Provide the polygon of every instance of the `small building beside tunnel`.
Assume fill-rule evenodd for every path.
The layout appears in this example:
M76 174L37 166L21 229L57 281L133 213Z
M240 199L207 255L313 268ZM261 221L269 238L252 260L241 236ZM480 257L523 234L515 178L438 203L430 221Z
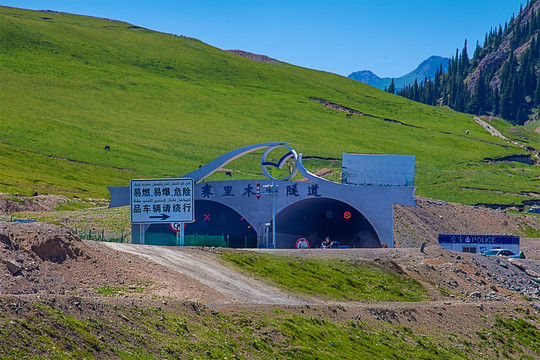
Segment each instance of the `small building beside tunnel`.
M414 156L343 154L343 182L339 183L326 180L309 172L302 163L302 154L298 154L285 143L265 143L245 147L229 152L181 178L193 178L194 222L184 224L181 240L176 229L168 224L132 224L132 242L159 245L223 246L237 248L296 248L300 242L302 246L317 247L328 237L337 247L356 248L393 247L393 204L416 206L414 200ZM210 174L236 158L259 149L266 149L261 159L261 168L266 178L255 180L204 181ZM124 205L130 189L111 188L111 207ZM267 169L271 167L282 167L288 161L288 166L293 161L289 176L283 179L274 178ZM267 161L268 154L276 148L285 148L286 154L275 162ZM293 180L298 172L304 177L298 181Z
M516 254L520 253L520 237L512 235L500 235L478 234L438 234L438 244L445 249L454 251L472 253L484 253L489 250L500 249L507 249L512 251Z

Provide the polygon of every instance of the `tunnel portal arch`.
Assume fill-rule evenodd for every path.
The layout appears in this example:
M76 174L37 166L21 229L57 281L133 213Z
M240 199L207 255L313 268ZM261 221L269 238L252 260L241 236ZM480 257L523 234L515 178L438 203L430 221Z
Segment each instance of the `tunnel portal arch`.
M333 241L339 242L340 246L355 248L366 248L381 247L381 242L374 228L363 214L349 204L339 200L328 198L314 198L297 201L276 214L276 235L278 248L294 248L298 239L303 238L308 239L310 247L318 247L327 236Z
M257 247L257 233L251 224L239 213L230 207L219 202L206 200L197 200L195 208L195 222L186 224L185 231L185 235L204 234L217 236L223 235L227 241L228 246L234 248L245 248L243 247L253 248Z
M193 245L222 246L214 239L222 237L226 246L233 248L253 248L257 247L257 233L245 218L236 211L228 206L218 202L205 200L197 200L195 208L195 222L185 224L184 232L187 238L192 240L187 241L185 245ZM168 224L153 224L147 229L145 243L148 244L176 245L176 234Z
M226 153L178 179L192 181L191 203L196 204L190 214L195 215L195 223L185 225L186 234L223 235L233 239L230 246L235 247L247 247L293 247L300 236L311 240L314 247L327 236L343 245L354 247L394 246L393 233L393 203L415 207L414 194L414 155L385 155L347 154L347 166L342 165L342 172L346 181L339 183L324 179L308 171L302 163L302 156L284 142L270 142L245 146ZM171 213L156 206L152 208L152 218L162 223L132 223L132 242L165 245L188 245L184 241L166 234L166 221L171 217ZM234 160L249 153L266 148L259 164L267 179L229 179L221 181L205 181L207 177ZM134 195L130 186L109 186L111 197L109 208L130 205ZM276 210L278 215L276 234L283 238L280 244L278 236L270 242L269 233ZM151 238L152 230L160 228L164 236ZM281 177L281 170L266 171L273 168L289 170L290 176ZM308 181L292 181L297 171ZM279 148L278 157L273 156L267 157L270 152ZM375 169L379 175L373 179L365 174L371 174ZM226 171L231 178L238 174ZM209 227L210 222L218 225ZM210 218L204 218L210 212Z

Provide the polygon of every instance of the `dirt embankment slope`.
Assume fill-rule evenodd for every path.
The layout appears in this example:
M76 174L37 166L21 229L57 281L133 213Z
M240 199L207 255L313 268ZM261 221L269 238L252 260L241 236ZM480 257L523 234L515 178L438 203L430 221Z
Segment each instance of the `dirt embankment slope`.
M424 241L429 245L438 244L438 234L483 234L506 235L519 235L530 229L540 229L539 217L513 214L478 206L470 206L418 197L416 197L416 208L399 205L394 205L394 236L396 247L402 248L411 247L419 247Z
M0 293L6 294L63 295L95 296L111 291L113 296L130 297L166 297L182 300L198 301L209 304L231 304L300 305L329 303L321 300L304 298L281 291L276 288L223 265L218 254L221 250L210 248L184 248L102 243L82 241L69 230L58 226L36 223L24 224L0 222L0 262L4 264L1 273ZM324 250L320 249L294 250L273 250L274 254L345 259L350 258L377 263L393 271L401 272L420 281L429 291L433 300L461 299L499 301L512 301L522 295L535 299L540 298L540 261L535 259L515 260L487 257L477 254L458 254L431 244L422 253L419 248Z
M208 303L295 304L311 303L309 300L286 294L224 266L214 253L200 249L188 249L136 246L124 244L104 244L82 241L67 228L41 223L24 224L0 222L0 263L4 263L0 294L66 294L95 295L98 290L107 287L122 288L121 295L126 297L149 296L165 296ZM538 217L511 214L479 207L467 206L417 197L418 207L413 208L396 205L394 221L396 249L373 249L324 252L318 251L284 251L295 256L329 256L362 258L371 261L377 259L398 268L429 286L440 287L464 296L477 292L485 299L500 299L506 295L506 290L526 295L535 294L534 277L505 260L500 262L483 257L464 254L458 255L435 246L439 233L462 233L517 234L526 228L539 229ZM26 206L23 210L55 207L59 200L55 197L15 200L4 197L0 197L0 211L7 207L15 209ZM540 272L534 259L540 259L539 242L535 239L521 239L528 258L525 262L530 271ZM425 243L429 246L425 253L419 253L420 244ZM520 279L524 284L516 282Z
M187 311L195 305L196 312L211 315L218 312L226 314L272 313L275 309L309 317L324 317L337 321L359 319L375 326L386 324L402 325L425 334L451 333L474 338L476 330L494 321L496 316L511 317L518 308L534 313L540 313L540 269L538 260L520 260L516 262L474 254L458 254L433 245L427 246L423 253L417 248L332 250L315 249L303 250L274 250L273 254L358 260L376 263L393 271L401 272L420 281L427 289L433 300L419 303L365 303L332 301L295 296L224 266L219 259L219 251L228 251L214 248L178 248L123 244L107 244L80 240L69 230L56 226L36 223L24 224L0 222L0 308L0 316L12 316L13 311L29 311L25 316L38 315L33 303L42 302L78 317L105 316L111 305L124 309L148 306L166 311ZM115 315L115 321L129 326L131 319Z
M271 312L275 307L304 316L322 316L345 321L359 318L373 324L382 322L405 326L427 333L447 332L474 337L476 329L485 326L497 316L511 316L517 308L540 314L540 247L537 239L523 239L529 259L513 261L474 254L464 254L448 251L435 245L437 233L492 233L506 234L519 232L525 227L538 228L537 218L418 198L418 208L395 207L395 235L397 248L393 249L305 250L274 250L273 253L304 257L346 258L376 263L393 271L401 272L419 281L428 291L433 301L418 303L352 303L309 298L286 293L270 285L229 268L221 262L218 252L227 250L207 248L167 248L125 244L110 244L82 241L68 228L42 223L20 223L0 222L0 313L7 314L13 311L11 304L19 304L17 308L30 308L32 301L57 301L66 311L91 316L105 304L114 304L121 307L139 304L156 307L177 306L191 302L201 311L230 313ZM422 242L428 243L423 253L418 247Z
M59 226L40 223L22 223L0 222L0 294L29 294L41 296L69 295L86 296L98 296L102 293L124 297L134 298L142 296L155 297L170 297L182 300L203 301L224 301L228 298L219 292L204 285L194 278L170 271L165 267L137 256L115 251L100 243L80 240L71 230Z

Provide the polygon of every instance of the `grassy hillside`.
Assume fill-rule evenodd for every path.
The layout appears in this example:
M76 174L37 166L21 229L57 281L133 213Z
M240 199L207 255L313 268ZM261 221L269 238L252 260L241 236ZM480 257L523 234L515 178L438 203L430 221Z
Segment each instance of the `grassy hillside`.
M68 359L290 359L500 359L510 358L533 359L540 354L538 338L538 316L518 314L507 318L486 319L486 325L472 337L458 333L440 333L436 336L404 325L395 325L389 319L376 326L359 317L347 316L346 309L340 306L328 306L327 311L307 306L301 309L270 309L259 311L241 310L234 314L209 309L197 303L157 305L123 304L115 305L102 301L97 303L74 297L60 301L6 299L2 305L7 313L0 314L0 359L33 359L37 358ZM342 314L347 320L340 319L335 314ZM380 314L396 314L393 310Z
M341 158L341 152L415 154L417 163L416 176L417 194L458 202L519 203L540 191L536 179L540 174L537 167L513 163L485 163L482 159L525 153L522 149L492 137L473 121L472 117L445 109L426 106L384 92L344 77L285 64L258 63L215 48L196 40L138 28L126 23L59 13L37 12L0 6L0 191L11 193L58 193L81 197L108 197L107 185L127 185L131 178L180 176L234 148L266 141L287 141L306 156ZM324 99L374 116L354 116L350 119L340 112L311 101L310 97ZM261 176L256 154L232 164L251 178ZM329 167L330 163L317 161L306 166ZM383 121L386 117L415 127Z
M36 299L32 301L8 298L1 304L6 311L0 315L0 359L29 359L42 358L65 359L273 359L503 359L511 358L532 359L540 355L538 316L518 314L514 316L489 319L485 314L485 326L473 335L440 332L436 335L408 327L409 323L394 325L392 320L380 321L380 325L374 325L341 306L328 306L326 311L308 306L298 309L283 310L278 308L257 311L242 309L233 314L208 308L197 303L179 304L163 301L167 305L113 304L100 300L96 302L74 297L52 301ZM383 317L397 312L379 310ZM417 311L409 309L412 319Z
M288 291L329 299L340 300L373 302L380 301L426 301L430 299L425 289L416 280L377 266L373 263L348 261L334 258L312 259L302 259L298 257L228 251L221 254L221 258L238 268Z

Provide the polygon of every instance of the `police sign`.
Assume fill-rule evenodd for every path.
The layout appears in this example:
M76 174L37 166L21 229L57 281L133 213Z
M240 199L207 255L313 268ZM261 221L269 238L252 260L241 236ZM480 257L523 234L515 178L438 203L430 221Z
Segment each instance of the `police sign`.
M194 222L193 182L193 179L183 178L178 178L174 179L144 179L132 180L130 184L131 202L131 223Z
M438 238L438 242L440 246L449 250L473 253L482 253L491 249L508 249L513 251L517 254L519 251L519 236L507 235L472 234L439 234Z
M456 243L463 244L484 244L488 245L503 244L508 245L515 244L519 244L519 236L507 235L484 235L450 234L439 234L438 238L439 244L447 243L448 244Z

